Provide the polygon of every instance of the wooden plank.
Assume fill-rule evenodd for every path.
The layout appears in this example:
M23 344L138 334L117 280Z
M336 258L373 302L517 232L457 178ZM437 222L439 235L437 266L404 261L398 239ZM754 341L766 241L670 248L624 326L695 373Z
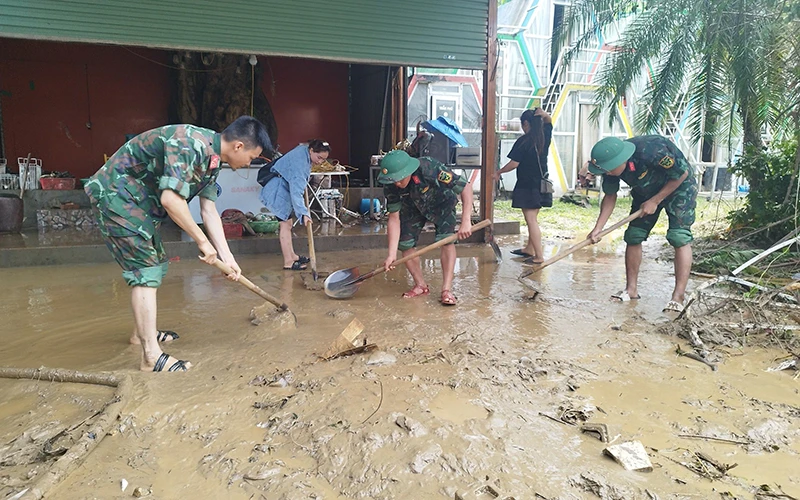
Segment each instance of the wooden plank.
M496 128L497 94L496 76L498 69L497 12L497 0L489 0L488 30L487 37L487 64L483 72L483 129L481 178L480 219L493 221L494 179L494 174L497 168L497 141Z

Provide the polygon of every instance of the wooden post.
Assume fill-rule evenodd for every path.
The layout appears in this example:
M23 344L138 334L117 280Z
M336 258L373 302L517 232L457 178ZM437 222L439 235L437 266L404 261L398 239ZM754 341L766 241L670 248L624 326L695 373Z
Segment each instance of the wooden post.
M497 0L488 0L487 55L487 63L483 73L483 113L481 182L480 213L481 219L493 220L494 183L493 179L496 168L497 147L496 124L497 96L496 76L498 57L497 28Z
M393 145L401 141L407 137L407 121L406 117L407 111L407 101L406 97L407 91L407 80L405 76L406 68L402 66L393 68L394 74L391 86L391 123L392 127L391 134Z

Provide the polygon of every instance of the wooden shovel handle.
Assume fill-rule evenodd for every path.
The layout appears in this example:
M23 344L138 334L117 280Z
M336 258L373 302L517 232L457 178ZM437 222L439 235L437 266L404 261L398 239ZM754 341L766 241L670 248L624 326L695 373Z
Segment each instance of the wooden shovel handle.
M428 245L397 260L392 264L395 266L404 263L426 253L454 242L458 239L458 234L454 234L432 244ZM358 283L386 271L385 267L380 267L360 277L352 283ZM492 224L491 220L487 219L472 225L472 231L482 229Z
M561 252L540 264L533 265L533 269L522 276L524 277L538 271L556 262L589 245L592 244L592 240L588 238L575 245ZM600 238L612 232L622 226L640 217L642 213L642 209L640 209L602 231L598 235Z
M312 225L306 224L307 231L308 247L311 267L313 272L316 273L316 261L315 248L313 236L313 230ZM309 211L309 218L310 216L310 207L308 195L307 191L304 192L305 201Z
M288 310L288 306L275 297L266 292L243 275L237 281L250 290L282 310ZM230 266L218 259L214 262L214 266L227 275L233 272Z

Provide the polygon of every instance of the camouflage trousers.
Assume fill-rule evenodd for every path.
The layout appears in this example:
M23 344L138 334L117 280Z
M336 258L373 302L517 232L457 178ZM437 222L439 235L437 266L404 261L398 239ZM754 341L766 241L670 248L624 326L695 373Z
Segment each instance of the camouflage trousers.
M693 242L691 227L695 221L695 211L698 188L695 176L690 176L671 194L659 205L655 213L636 219L629 224L624 237L625 242L632 245L640 244L647 239L652 229L657 222L662 210L666 211L669 221L669 226L666 237L671 246L678 248ZM647 199L638 197L634 195L631 209L631 213L636 212Z
M410 203L403 203L400 211L401 231L398 247L398 250L403 251L408 250L417 246L419 236L427 221L434 223L436 232L435 240L438 241L456 233L456 226L458 222L456 216L456 203L443 205L432 207L423 214L416 206Z
M115 218L120 217L116 214L104 212L94 206L93 211L106 246L111 252L115 260L123 270L122 276L129 286L141 286L155 288L159 287L168 269L168 261L158 227L159 223L155 222L155 230L151 239L147 239L141 234L115 222Z

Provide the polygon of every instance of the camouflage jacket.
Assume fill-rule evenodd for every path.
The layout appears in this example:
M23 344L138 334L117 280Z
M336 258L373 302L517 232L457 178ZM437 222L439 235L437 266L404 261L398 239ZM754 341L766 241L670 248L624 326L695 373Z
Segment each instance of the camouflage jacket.
M602 191L607 194L615 194L619 191L620 179L630 186L634 197L641 200L647 200L659 192L667 182L678 178L686 172L689 174L676 191L680 190L684 185L695 183L693 169L677 146L672 142L664 137L656 135L634 137L626 140L634 144L636 148L632 156L628 161L625 169L620 176L603 175Z
M87 183L85 189L93 204L125 230L136 232L147 238L152 237L156 224L164 220L168 215L160 203L160 196L163 190L172 190L188 201L197 195L213 201L217 199L216 182L220 169L220 134L211 130L189 125L170 125L150 130L138 135L123 145Z
M413 206L423 214L432 214L440 209L457 203L458 197L463 190L467 183L466 178L462 175L455 174L451 169L434 159L427 157L419 158L420 166L412 175L408 185L402 190L393 184L384 185L384 194L386 198L388 212L399 212L403 205Z

